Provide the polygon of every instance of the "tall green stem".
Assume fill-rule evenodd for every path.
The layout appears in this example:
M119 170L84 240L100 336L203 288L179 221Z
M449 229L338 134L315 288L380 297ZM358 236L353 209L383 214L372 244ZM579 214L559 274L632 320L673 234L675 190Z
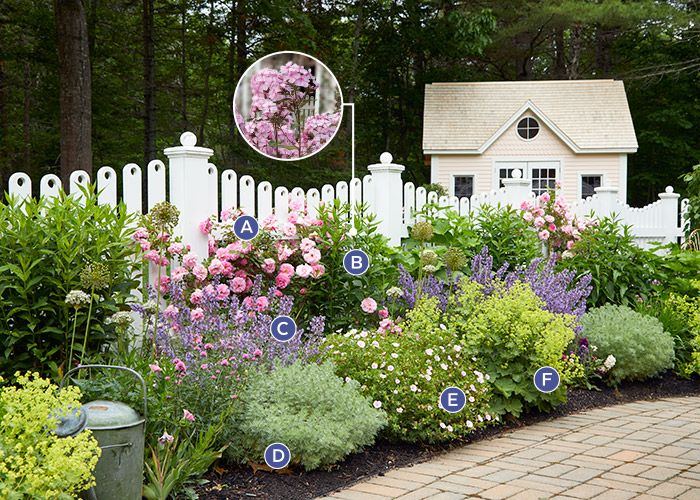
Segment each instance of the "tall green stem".
M66 371L70 369L72 366L73 353L75 336L77 323L78 310L76 307L75 310L73 325L69 355L67 359L66 365Z
M159 260L158 267L158 271L156 287L157 293L157 298L155 308L154 326L152 343L153 341L153 350L154 356L158 356L157 347L157 333L159 314L159 309L161 298L161 289L160 285L161 279L161 274L162 266ZM161 259L162 261L162 254Z
M79 363L82 365L87 346L87 342L92 310L93 304L94 290L93 286L90 291L90 302L87 319L82 350Z

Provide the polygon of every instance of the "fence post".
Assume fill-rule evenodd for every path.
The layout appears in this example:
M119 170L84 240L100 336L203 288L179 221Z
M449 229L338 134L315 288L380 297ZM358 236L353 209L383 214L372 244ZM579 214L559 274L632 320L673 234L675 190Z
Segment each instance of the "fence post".
M391 153L385 152L380 155L380 163L369 165L368 169L372 177L372 184L374 188L374 211L379 222L379 232L389 238L389 245L400 246L403 224L403 185L401 173L405 170L404 166L392 163L393 159Z
M184 132L180 137L181 146L166 148L164 152L169 161L169 182L170 192L169 201L179 209L180 213L179 223L175 230L175 234L183 237L183 243L191 245L191 250L201 258L206 258L208 254L208 237L199 230L199 223L212 215L209 210L209 205L206 201L212 196L216 197L218 193L211 193L209 187L208 162L213 153L212 149L196 146L197 137L192 132Z
M679 202L680 194L674 192L673 187L667 186L664 193L658 195L661 206L660 210L662 219L662 230L665 234L664 239L665 244L678 242L678 237L681 236L679 229Z
M598 202L595 206L595 214L598 219L609 216L615 211L617 202L619 189L616 187L610 187L605 186L601 187L598 187L594 189L598 199Z
M529 201L531 190L531 181L528 179L522 178L522 173L518 168L512 171L512 178L502 179L502 181L506 191L506 203L515 208L519 208L523 201Z

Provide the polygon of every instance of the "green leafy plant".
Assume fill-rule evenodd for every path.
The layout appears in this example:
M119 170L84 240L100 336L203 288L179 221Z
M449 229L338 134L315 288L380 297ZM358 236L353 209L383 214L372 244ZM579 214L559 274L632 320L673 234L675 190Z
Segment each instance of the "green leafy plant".
M59 437L51 431L56 428L60 418L73 408L79 407L80 393L78 387L70 387L60 390L48 380L40 378L36 373L24 375L16 373L17 386L4 386L0 392L0 497L9 500L18 500L28 498L57 499L74 499L77 494L95 484L92 474L101 452L97 442L88 429L72 437Z
M700 164L693 166L692 171L686 174L682 177L686 184L687 191L689 194L688 216L690 221L690 225L687 232L688 233L694 229L700 229Z
M384 432L385 437L395 441L432 443L458 439L493 420L488 404L490 394L489 375L478 370L462 344L441 320L436 298L422 298L408 314L401 335L366 331L351 330L344 334L333 334L326 339L327 353L336 364L338 375L360 382L363 393L373 401L376 407L384 409L388 416L388 425ZM452 414L439 408L439 397L443 390L451 386L460 387L467 393L468 403L462 411Z
M641 314L627 307L608 304L588 311L581 320L585 335L591 343L597 346L599 357L614 356L615 364L609 375L608 379L613 386L625 380L644 380L674 366L674 341L671 335L665 331L662 324L658 319Z
M493 382L493 396L490 404L494 411L501 414L508 413L518 417L524 409L537 408L545 412L566 401L566 388L576 376L574 368L561 357L574 337L575 316L555 314L543 309L543 303L526 284L517 282L509 288L496 283L491 294L485 297L482 286L470 280L461 280L459 291L448 308L450 313L449 322L461 338L469 355L479 357L481 366L491 375ZM535 388L532 379L535 371L545 365L557 369L561 376L561 387L550 393L542 393Z
M136 283L133 279L134 263L131 258L135 248L130 239L132 218L127 214L124 204L115 208L98 204L95 194L86 189L82 202L72 196L60 195L55 198L39 200L29 199L20 204L14 200L0 206L0 374L11 377L15 370L35 369L55 377L66 367L64 363L73 340L76 348L83 345L79 356L84 359L112 341L110 329L104 327L104 318L124 308ZM66 301L69 292L82 289L81 275L89 264L102 266L109 275L109 284L84 290L92 295L92 310L87 314ZM76 336L69 337L72 330Z
M242 412L237 416L238 436L230 450L233 457L239 460L244 459L261 462L266 447L273 442L281 442L287 445L292 455L292 465L298 464L309 470L331 465L341 460L347 455L372 444L378 431L386 425L386 417L383 411L372 408L371 402L360 394L358 382L351 380L345 382L334 374L334 367L331 362L320 365L297 362L286 367L279 367L270 374L262 373L251 379L241 398L243 406Z
M659 272L661 258L652 252L639 247L634 243L629 226L624 226L615 218L603 218L598 226L590 227L583 232L580 239L573 247L570 253L565 253L559 264L562 268L575 269L580 276L590 273L593 288L588 298L588 303L591 308L608 303L626 305L633 305L638 302L646 300L660 289Z
M479 209L476 219L480 244L474 253L478 253L484 246L488 247L490 255L494 258L494 268L497 269L507 262L511 268L523 265L527 265L534 259L542 256L542 246L535 232L522 217L521 210L510 207L495 207L488 205L482 205Z

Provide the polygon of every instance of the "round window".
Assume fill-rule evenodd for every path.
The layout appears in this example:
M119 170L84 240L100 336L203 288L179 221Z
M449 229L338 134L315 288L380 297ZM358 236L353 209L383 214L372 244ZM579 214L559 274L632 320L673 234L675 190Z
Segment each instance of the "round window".
M522 138L528 140L532 139L538 134L539 130L539 124L534 118L528 117L522 119L518 122L517 129L518 135Z

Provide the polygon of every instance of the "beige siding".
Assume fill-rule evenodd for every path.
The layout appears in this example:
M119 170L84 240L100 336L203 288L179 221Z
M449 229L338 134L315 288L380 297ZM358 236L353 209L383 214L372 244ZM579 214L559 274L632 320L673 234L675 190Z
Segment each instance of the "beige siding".
M550 130L540 122L540 132L533 140L525 141L518 136L514 126L507 130L481 155L438 155L437 181L451 191L453 175L475 175L475 192L479 193L493 189L495 161L558 161L560 166L559 174L562 185L562 194L569 200L577 200L580 195L580 176L587 174L602 174L604 185L624 188L620 181L620 153L600 154L576 154Z

